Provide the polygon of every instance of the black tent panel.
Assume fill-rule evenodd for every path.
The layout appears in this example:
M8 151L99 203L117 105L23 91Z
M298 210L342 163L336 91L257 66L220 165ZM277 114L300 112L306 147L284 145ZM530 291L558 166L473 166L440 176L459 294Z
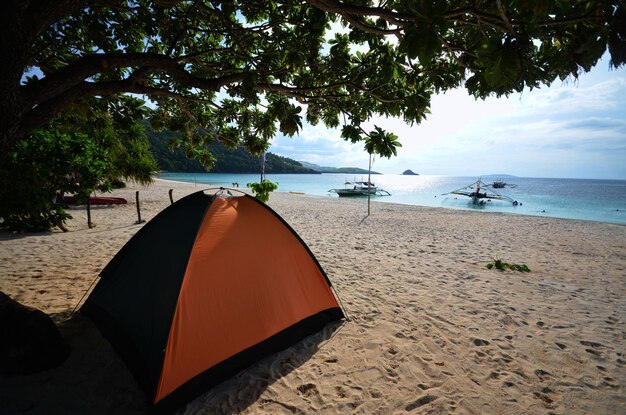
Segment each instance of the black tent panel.
M100 275L102 277L80 311L89 316L106 335L125 361L149 397L154 394L162 366L163 355L179 293L191 250L200 224L214 197L197 192L182 199L164 210L137 232L104 269Z

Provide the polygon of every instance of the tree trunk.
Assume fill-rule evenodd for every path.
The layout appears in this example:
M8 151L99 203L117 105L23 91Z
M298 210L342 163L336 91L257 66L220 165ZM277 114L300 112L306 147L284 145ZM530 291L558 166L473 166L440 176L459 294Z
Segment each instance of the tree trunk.
M23 112L23 105L19 90L20 78L22 74L22 54L7 37L3 36L0 40L0 53L3 57L3 62L0 68L0 162L5 161L9 150L12 148L16 141L16 137Z
M9 34L5 33L0 39L0 54L3 58L3 62L0 67L0 165L5 165L8 160L9 151L13 148L18 138L18 132L23 114L23 103L20 95L19 86L22 70L21 61L23 52L15 49L19 42L12 43ZM6 187L8 178L0 174L0 194ZM10 33L14 33L14 31L6 29Z
M8 88L0 88L0 95L3 99L0 99L0 164L6 162L9 152L13 147L17 140L17 133L20 125L21 115L19 99L14 90L12 91ZM4 75L1 70L0 72L0 77Z

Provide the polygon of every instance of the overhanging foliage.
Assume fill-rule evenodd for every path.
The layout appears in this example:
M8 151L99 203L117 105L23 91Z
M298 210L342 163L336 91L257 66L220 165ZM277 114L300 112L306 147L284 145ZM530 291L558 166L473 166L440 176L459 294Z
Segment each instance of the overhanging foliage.
M108 101L110 110L121 117L133 115L134 108L118 97L131 93L146 97L156 104L152 124L183 132L187 141L199 149L191 154L210 163L213 159L203 148L203 141L216 139L232 147L243 144L256 155L264 152L274 134L295 135L306 121L365 133L360 126L374 115L401 117L409 123L420 122L428 112L431 94L463 85L476 97L506 94L587 72L608 49L615 67L625 64L625 30L623 1L613 0L555 0L536 2L516 0L474 1L394 0L382 2L325 0L249 1L169 0L7 0L2 4L0 42L3 61L0 71L0 159L16 142L72 106L89 106L88 97L102 97Z

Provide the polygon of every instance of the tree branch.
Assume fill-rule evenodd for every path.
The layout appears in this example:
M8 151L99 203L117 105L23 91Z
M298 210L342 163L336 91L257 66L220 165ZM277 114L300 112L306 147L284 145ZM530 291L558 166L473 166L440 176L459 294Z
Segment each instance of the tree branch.
M481 27L484 25L494 28L502 32L508 32L509 28L506 19L503 23L501 16L495 15L481 11L473 7L464 8L453 10L443 14L442 17L449 20L457 19L460 22ZM473 23L467 16L471 16L477 21Z
M98 82L81 82L37 105L25 114L20 123L18 134L25 134L44 125L71 103L75 102L81 97L104 96L110 96L120 93L132 93L156 97L164 97L194 101L217 106L212 101L191 97L165 89L146 86L139 82L137 77L132 76L126 80ZM197 78L189 79L198 81L202 84L209 83L218 89L223 85L241 80L242 74L238 74L209 80ZM188 83L188 87L201 87L196 84Z
M367 7L348 4L339 1L331 0L305 0L311 5L322 10L335 13L345 17L346 15L359 16L374 16L379 17L395 25L402 26L407 23L416 21L416 17L412 15L399 13L388 9L377 7Z
M354 88L358 91L371 97L381 103L393 103L401 101L403 99L392 99L384 98L373 93L373 90L369 90L363 86L352 82L342 82L339 83L317 87L291 87L280 84L265 84L259 85L260 88L270 92L278 92L286 96L289 96L301 100L313 100L335 98L347 98L351 97L351 94L336 94L336 95L320 93L312 96L307 94L307 92L320 92L337 89L343 86L349 86Z
M398 35L403 31L400 29L394 29L390 30L386 29L381 29L367 24L361 21L357 18L349 14L345 14L347 15L342 15L347 21L353 25L358 29L364 32L372 34L385 35Z
M508 29L508 33L512 35L515 35L515 31L508 18L507 17L503 6L501 0L496 0L497 7L501 18L502 20L505 24Z
M165 72L183 86L200 88L217 92L222 86L241 81L244 73L236 73L212 79L207 79L194 76L177 63L176 59L154 53L112 53L110 54L95 54L84 57L38 81L21 87L25 101L29 105L33 106L53 98L80 84L85 80L95 75L112 69L128 67L142 67L144 73L149 73Z

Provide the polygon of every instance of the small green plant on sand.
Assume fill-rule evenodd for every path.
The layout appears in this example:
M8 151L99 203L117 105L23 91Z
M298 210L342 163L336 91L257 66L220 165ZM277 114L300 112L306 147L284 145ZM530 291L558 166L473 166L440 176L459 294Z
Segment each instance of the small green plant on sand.
M486 264L486 269L492 269L494 268L501 271L508 269L515 271L525 272L529 272L531 271L526 264L510 264L505 262L500 259L499 255L496 255L493 262Z
M278 185L264 178L260 183L255 182L246 184L255 194L258 199L265 203L269 200L269 194L278 188Z

